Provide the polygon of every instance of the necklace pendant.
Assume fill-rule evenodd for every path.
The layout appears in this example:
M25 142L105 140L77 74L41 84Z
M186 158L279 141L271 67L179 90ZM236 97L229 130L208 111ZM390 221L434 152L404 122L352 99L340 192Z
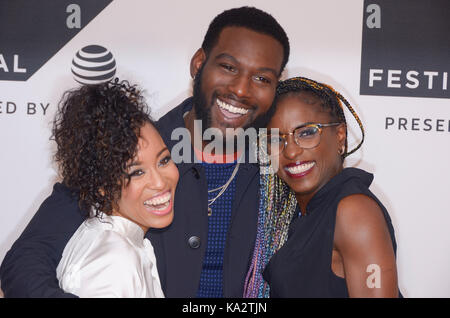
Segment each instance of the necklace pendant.
M208 217L212 215L212 210L209 206L208 209Z

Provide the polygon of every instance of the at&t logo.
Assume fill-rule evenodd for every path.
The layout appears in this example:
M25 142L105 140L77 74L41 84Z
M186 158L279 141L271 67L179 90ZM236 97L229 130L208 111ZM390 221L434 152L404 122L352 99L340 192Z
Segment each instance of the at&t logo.
M111 52L107 49L98 45L89 45L78 51L72 61L72 65L71 69L74 79L81 84L97 84L111 80L116 73L116 62Z

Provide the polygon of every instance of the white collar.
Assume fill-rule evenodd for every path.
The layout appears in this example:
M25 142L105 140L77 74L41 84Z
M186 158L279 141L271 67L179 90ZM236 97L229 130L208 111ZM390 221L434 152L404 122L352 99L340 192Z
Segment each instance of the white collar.
M132 221L122 216L108 215L104 213L100 212L99 216L90 218L87 225L91 224L100 223L104 226L109 230L113 231L127 238L135 245L139 247L143 247L145 234L143 229L139 225Z

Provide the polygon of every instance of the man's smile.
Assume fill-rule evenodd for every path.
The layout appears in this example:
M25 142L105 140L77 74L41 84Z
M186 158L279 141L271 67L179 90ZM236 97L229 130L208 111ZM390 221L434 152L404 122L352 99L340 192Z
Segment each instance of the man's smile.
M248 113L249 110L241 107L236 107L223 101L218 98L217 97L216 102L220 109L223 113L228 114L234 118L239 117Z

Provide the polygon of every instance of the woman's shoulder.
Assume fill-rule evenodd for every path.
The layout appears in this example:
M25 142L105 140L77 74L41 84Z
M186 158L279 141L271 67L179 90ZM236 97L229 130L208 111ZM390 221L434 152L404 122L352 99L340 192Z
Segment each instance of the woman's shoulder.
M117 229L117 226L111 217L105 218L99 218L95 217L85 221L86 233L86 239L92 240L93 247L96 251L95 254L106 256L112 258L120 258L122 262L125 261L129 261L139 257L135 244L133 244L133 240L128 236L126 232Z
M336 187L338 192L337 199L337 216L346 220L356 222L379 217L383 219L388 214L384 206L376 196L369 188L374 178L374 175L364 170L357 168L344 168L338 177L340 186Z
M346 191L350 192L353 191L357 193L362 192L366 192L369 188L373 181L374 175L362 169L351 167L347 168L344 168L336 177L331 180L340 185L339 189L342 191Z
M128 264L134 266L139 260L139 254L135 246L126 235L115 228L110 218L100 218L94 217L85 220L69 242L63 254L71 255L71 262L76 262L83 266L91 263L100 258L106 262L112 262L124 266Z
M353 206L363 207L367 204L371 204L372 202L379 206L381 210L385 209L384 207L375 195L370 191L370 186L374 178L373 174L357 168L344 168L339 174L332 178L326 186L329 190L328 191L333 199L335 205L337 210L340 206L346 210L354 211Z
M382 237L386 239L390 237L388 225L386 218L380 205L371 197L365 194L357 193L344 197L338 204L336 215L336 220L335 235L338 241L355 243L368 246L369 243Z
M109 286L109 291L114 292L110 296L118 295L124 290L129 294L131 293L130 284L136 286L141 284L138 275L137 269L142 267L141 261L139 253L134 246L127 238L119 232L115 231L112 225L104 220L96 218L89 218L83 223L74 235L64 251L63 256L57 270L57 275L60 282L60 286L65 290L80 296L89 297L98 297L99 293L98 286Z
M383 216L383 210L375 199L365 193L353 193L342 198L339 202L337 207L337 211L338 217L349 219L355 219L355 221L361 218L366 219L364 218L372 217L375 215Z

